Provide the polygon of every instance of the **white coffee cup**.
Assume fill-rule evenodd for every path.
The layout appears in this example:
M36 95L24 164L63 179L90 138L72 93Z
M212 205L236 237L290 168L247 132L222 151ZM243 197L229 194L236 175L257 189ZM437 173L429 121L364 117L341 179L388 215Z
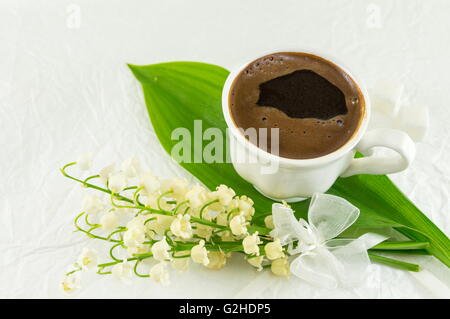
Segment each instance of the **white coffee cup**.
M319 56L335 64L349 75L359 87L365 100L365 110L358 129L348 141L338 149L326 155L310 159L290 159L274 155L258 147L247 140L232 119L229 104L229 96L231 87L238 74L250 63L258 58L275 52L271 52L259 56L231 72L225 82L222 94L222 106L230 137L235 140L234 146L230 148L230 155L233 166L239 175L244 179L254 185L257 190L267 197L280 201L294 202L310 197L315 193L324 193L331 187L338 177L346 177L358 174L386 174L398 172L407 168L415 157L415 144L407 134L398 130L384 128L376 129L366 132L370 114L371 105L367 90L363 82L355 77L347 68L333 59L316 52L301 50L281 50L280 52L301 52ZM251 161L241 161L236 159L240 153L250 153L256 160ZM381 155L374 151L374 147L382 147L396 151ZM360 152L366 157L355 159L354 157L356 151ZM269 173L263 173L270 167L277 166L276 170Z

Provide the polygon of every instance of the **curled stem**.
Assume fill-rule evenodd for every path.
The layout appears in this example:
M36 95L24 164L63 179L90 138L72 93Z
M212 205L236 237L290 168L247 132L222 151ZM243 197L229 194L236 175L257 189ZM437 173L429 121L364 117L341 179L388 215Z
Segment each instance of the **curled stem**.
M139 264L141 261L142 260L137 260L134 266L133 270L136 275L143 278L147 278L151 276L149 275L145 275L138 273L137 268Z
M88 231L82 228L78 225L78 221L80 217L82 217L85 213L86 212L82 212L75 218L74 223L75 226L77 230L82 232L92 238L99 239L106 241L113 242L120 242L122 241L111 239L110 237L108 240L108 238L92 234L90 231L94 229L92 229Z
M200 219L204 218L203 217L203 213L206 208L211 205L220 201L217 199L215 200L213 200L209 202L202 206L202 209L201 207L199 215Z
M120 261L120 259L116 258L113 253L113 250L117 247L121 245L122 245L122 243L118 243L114 245L113 245L110 250L109 253L110 257L114 260L116 261Z

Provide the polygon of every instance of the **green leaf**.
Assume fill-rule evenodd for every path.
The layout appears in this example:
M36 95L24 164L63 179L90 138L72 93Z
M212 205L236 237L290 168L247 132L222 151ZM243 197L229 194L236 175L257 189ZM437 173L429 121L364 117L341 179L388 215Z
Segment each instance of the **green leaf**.
M149 115L155 131L164 149L170 154L173 146L179 142L171 139L172 130L182 127L187 128L191 133L194 129L194 120L202 120L203 131L209 128L218 128L225 134L226 124L223 118L221 107L221 90L229 72L221 67L209 64L194 62L172 62L143 66L129 65L130 69L142 85ZM450 267L450 239L428 219L386 176L360 175L351 177L338 179L329 192L347 199L361 210L361 216L351 228L393 227L411 239L418 241L429 241L428 252ZM273 201L263 196L248 183L238 176L230 163L196 163L179 163L207 187L213 189L221 183L232 187L238 194L250 196L254 201L256 211L254 219L256 224L263 225L263 220L270 212ZM309 200L291 205L298 217L306 217ZM198 149L191 145L191 155L201 156L202 147ZM199 145L206 146L210 141L201 140Z

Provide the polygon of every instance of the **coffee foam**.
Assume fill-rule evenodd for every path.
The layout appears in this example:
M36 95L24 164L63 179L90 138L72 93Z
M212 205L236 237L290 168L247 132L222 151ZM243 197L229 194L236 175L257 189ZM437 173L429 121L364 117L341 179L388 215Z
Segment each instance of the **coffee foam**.
M351 77L337 66L329 61L313 55L302 53L282 52L263 57L250 63L236 78L233 84L229 98L232 117L237 126L244 129L252 127L257 128L280 128L279 155L283 157L298 159L314 158L333 152L345 144L357 130L364 112L364 99L360 90ZM282 84L268 89L264 94L264 87L281 79ZM297 80L290 83L289 78L293 74L303 74ZM322 100L326 102L321 104L327 108L327 114L318 109ZM334 106L328 105L341 99L339 103ZM270 150L270 129L267 142ZM286 107L285 101L293 102ZM309 104L305 97L310 99Z

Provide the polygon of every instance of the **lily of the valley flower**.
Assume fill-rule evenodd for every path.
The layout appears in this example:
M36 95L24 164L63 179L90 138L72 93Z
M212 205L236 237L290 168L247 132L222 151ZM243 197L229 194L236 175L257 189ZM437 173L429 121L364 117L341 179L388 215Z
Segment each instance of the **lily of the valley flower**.
M133 157L124 161L122 165L121 170L124 174L126 177L131 178L135 177L139 174L140 170L140 164L139 160Z
M85 270L92 269L96 266L97 260L97 252L94 250L87 248L83 248L82 252L78 258L77 262L80 267Z
M226 256L223 252L219 251L210 251L209 253L208 251L208 256L209 262L206 266L210 269L217 270L221 269L226 263Z
M191 257L194 262L197 263L204 264L202 265L207 266L209 263L208 252L206 248L204 246L206 241L202 240L201 240L198 245L194 246L191 250Z
M119 193L124 190L127 186L127 181L126 176L122 173L118 173L110 176L108 180L108 186L110 190L114 193Z
M247 223L246 219L242 213L240 213L232 218L229 225L232 233L237 236L239 236L247 234Z
M177 270L181 272L183 272L187 270L189 266L190 258L186 257L184 258L173 258L171 262L172 267Z
M83 211L87 213L88 214L96 214L100 212L104 209L104 205L102 200L98 197L94 195L88 194L87 193L83 199L83 205L82 203L83 208Z
M226 213L219 213L221 214L217 215L216 219L216 223L219 225L226 226L228 226L228 217Z
M284 257L283 248L280 242L280 238L276 238L273 242L267 243L264 248L265 250L266 255L268 259L273 260L278 259Z
M146 229L144 224L146 217L142 215L138 215L140 216L135 217L127 223L126 230L123 237L124 243L127 248L129 255L133 255L139 253L144 253L147 247L144 243L146 239Z
M229 210L238 208L240 212L244 215L247 220L251 220L252 216L253 216L255 211L253 205L253 200L252 200L248 197L244 195L239 197L235 197L230 203L228 207Z
M167 242L165 236L163 239L157 242L152 246L151 251L152 253L154 258L159 261L164 261L170 259L169 249L171 248L169 244Z
M111 272L113 277L127 283L129 282L133 272L133 268L132 264L128 260L124 260L123 262L117 264L112 267Z
M220 234L221 240L225 242L231 242L235 240L231 232L232 231L222 231Z
M251 257L247 259L248 263L258 269L257 270L257 271L261 271L263 269L262 265L263 259L264 261L264 256L259 256L257 257Z
M161 189L162 193L170 191L171 192L170 196L172 196L180 201L185 199L185 195L189 190L189 184L187 180L182 178L172 178L164 180L163 180L161 184Z
M188 200L191 207L194 208L199 208L205 204L207 200L207 193L205 188L199 185L195 185L186 193L185 197L187 201Z
M110 176L113 174L115 167L116 164L114 163L107 166L100 170L99 174L101 182L106 185L107 182Z
M270 229L273 229L274 228L273 217L272 215L269 215L264 218L264 220L265 226Z
M171 216L158 215L154 214L156 215L148 215L149 218L155 218L157 219L148 222L147 224L149 229L155 232L159 235L163 236L167 229L169 229L175 217Z
M81 286L80 282L80 278L77 273L66 276L60 284L60 286L62 290L65 294L70 295L77 291Z
M190 215L187 214L183 215L179 214L173 221L171 224L170 229L174 235L182 238L183 239L189 239L192 237L193 233L192 227L190 221Z
M117 215L114 211L110 211L112 212L108 212L101 217L100 220L100 225L106 230L112 230L116 228L119 224L119 219Z
M272 273L273 273L278 276L289 277L290 271L289 263L286 257L284 257L272 261L271 268Z
M213 230L213 228L209 226L201 224L197 224L197 228L195 230L195 234L200 237L204 238L207 240L209 240L212 234Z
M216 191L211 194L213 197L217 198L222 205L229 205L235 195L236 195L233 189L230 188L225 185L219 185L216 190Z
M81 155L78 160L77 163L80 169L81 170L86 171L91 169L92 163L92 153L88 153Z
M154 176L151 172L147 172L142 174L139 176L139 186L142 187L147 195L153 194L155 192L160 188L161 184L158 178Z
M242 242L245 254L254 254L259 257L260 251L259 246L258 246L261 242L261 241L258 235L258 232L255 232L255 233L244 238L243 242Z
M151 279L156 282L160 283L163 285L168 285L170 282L169 274L167 270L166 263L164 262L160 262L152 267L149 272L150 278Z

